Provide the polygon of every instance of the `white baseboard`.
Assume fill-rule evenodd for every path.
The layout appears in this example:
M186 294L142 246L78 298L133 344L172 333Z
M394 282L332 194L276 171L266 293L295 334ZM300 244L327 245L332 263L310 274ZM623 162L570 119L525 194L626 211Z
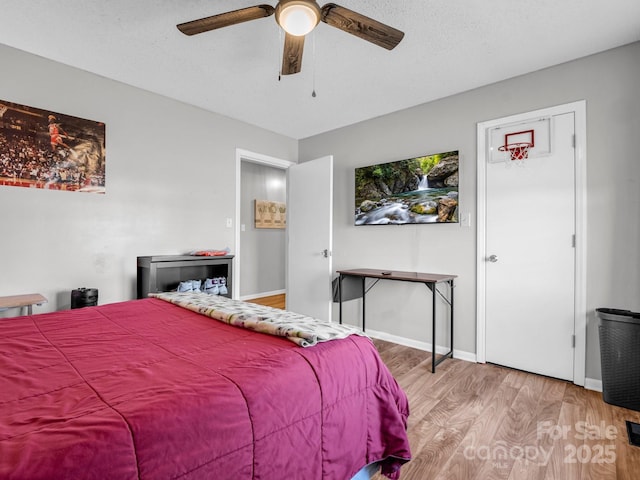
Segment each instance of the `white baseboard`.
M584 388L587 389L599 392L602 392L602 380L589 378L585 378L585 381Z
M367 329L366 332L370 337L425 351L430 353L433 347L430 343L418 341L398 336L383 332ZM454 349L454 358L470 362L477 363L477 358L475 353L468 352ZM589 378L586 378L584 388L592 391L602 392L602 380ZM436 352L439 354L446 354L450 348L442 346L436 346Z
M401 345L414 348L428 352L432 352L432 344L402 337L383 332L367 329L366 332L370 337L395 343ZM454 358L475 363L477 354L454 349L453 356ZM445 354L449 351L449 347L436 345L436 353L441 354Z
M477 357L475 353L468 352L460 350L456 350L454 347L454 352L453 354L454 358L474 363L477 363Z
M274 291L257 293L253 294L245 295L239 297L239 300L246 300L264 297L278 295L287 293L286 292L286 290L282 289L284 290L278 290Z

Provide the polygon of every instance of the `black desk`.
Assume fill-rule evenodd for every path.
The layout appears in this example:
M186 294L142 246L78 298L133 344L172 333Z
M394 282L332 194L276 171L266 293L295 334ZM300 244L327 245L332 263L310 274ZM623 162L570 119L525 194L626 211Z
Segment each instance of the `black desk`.
M435 372L435 367L445 359L449 357L453 358L454 316L454 280L457 276L451 275L411 272L390 271L370 269L337 270L339 276L339 322L342 323L342 281L344 277L358 277L362 279L362 329L365 330L365 311L366 279L369 278L376 280L369 288L370 289L381 279L388 280L412 282L425 284L432 291L432 372ZM436 360L436 292L441 296L450 307L450 323L451 347L449 351ZM438 283L447 283L449 286L449 298L443 295L437 288Z

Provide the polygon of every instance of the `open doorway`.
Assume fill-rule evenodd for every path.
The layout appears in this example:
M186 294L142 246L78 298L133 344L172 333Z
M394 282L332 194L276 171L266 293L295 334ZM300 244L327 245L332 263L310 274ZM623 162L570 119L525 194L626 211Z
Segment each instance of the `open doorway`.
M248 300L263 298L272 306L278 306L284 302L286 257L286 233L284 228L256 228L255 221L256 200L286 204L286 170L294 163L288 161L243 150L237 148L236 157L236 193L235 264L234 268L235 278L233 298Z

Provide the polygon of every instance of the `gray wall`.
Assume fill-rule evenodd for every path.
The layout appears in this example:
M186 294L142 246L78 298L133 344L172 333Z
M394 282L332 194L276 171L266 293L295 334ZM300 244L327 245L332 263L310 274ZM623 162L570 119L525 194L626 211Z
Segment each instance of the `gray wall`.
M50 300L46 306L34 308L38 313L70 307L70 290L83 286L99 288L99 304L135 298L136 256L177 254L196 249L234 247L234 228L226 228L226 218L235 218L235 171L236 147L294 161L297 157L298 141L268 131L4 46L0 45L0 99L103 122L106 126L106 195L0 186L0 295L40 292ZM9 311L0 315L11 316L18 312Z
M226 219L235 217L235 148L240 148L288 160L308 160L329 154L334 155L334 265L336 269L364 266L410 270L440 271L459 275L456 292L456 349L475 353L475 300L476 122L583 99L587 100L588 156L588 339L587 378L600 378L595 307L608 306L640 310L640 165L637 148L640 119L640 43L630 45L303 140L298 141L0 45L0 99L105 122L107 126L107 195L85 194L0 186L0 293L6 295L38 291L49 298L50 304L35 309L39 312L68 308L70 290L82 286L99 287L101 304L135 297L135 256L179 253L198 248L222 248L233 245L233 228L225 228ZM455 149L461 152L460 211L471 213L472 226L444 225L389 227L354 227L352 215L353 171L356 166ZM380 285L389 295L370 296L367 318L372 329L420 341L430 341L425 320L425 292L417 286Z
M280 202L286 202L286 171L281 169L245 161L241 161L241 223L245 228L240 233L240 254L242 258L240 265L240 297L255 297L265 293L285 290L286 230L282 229L255 229L255 215L254 204L256 199Z
M640 42L512 79L306 139L300 142L300 162L330 154L334 155L334 269L366 267L459 274L456 291L456 350L476 352L476 271L475 267L476 171L476 123L487 120L584 99L587 103L587 223L587 297L588 319L586 377L600 379L599 348L595 308L605 306L640 310L640 160L638 150L640 127ZM460 209L471 214L471 228L454 225L353 227L354 167L450 150L460 150ZM367 303L368 328L415 340L430 342L425 315L427 295L419 288L387 282ZM347 315L358 315L357 306L351 305Z

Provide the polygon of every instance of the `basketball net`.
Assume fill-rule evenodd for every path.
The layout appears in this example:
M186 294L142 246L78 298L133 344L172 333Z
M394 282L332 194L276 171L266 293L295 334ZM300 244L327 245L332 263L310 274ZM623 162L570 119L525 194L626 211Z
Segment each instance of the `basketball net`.
M524 160L528 158L529 152L533 144L526 142L521 142L519 143L506 144L499 147L498 150L504 152L508 152L510 156L511 161L518 165L524 165ZM511 162L507 162L507 165L511 164Z

